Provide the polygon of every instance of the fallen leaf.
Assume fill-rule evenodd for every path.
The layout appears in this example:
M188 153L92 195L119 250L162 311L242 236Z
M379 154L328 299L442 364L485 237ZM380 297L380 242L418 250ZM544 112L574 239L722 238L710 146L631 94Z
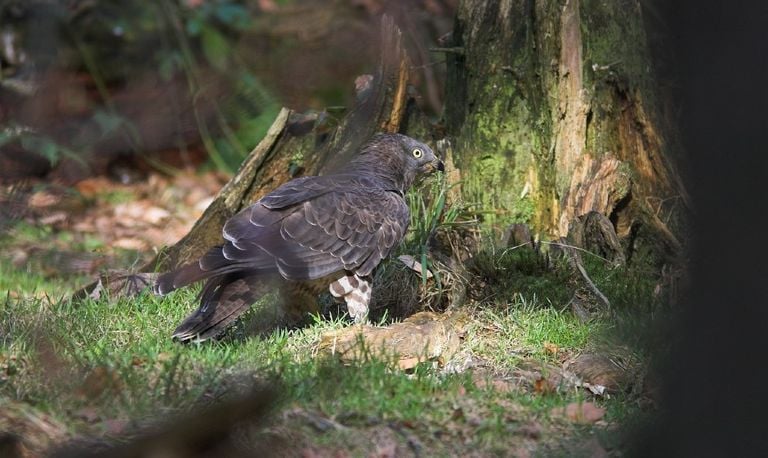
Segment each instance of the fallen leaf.
M564 417L573 422L581 424L587 424L594 423L601 419L605 414L605 409L601 408L590 402L585 402L583 403L570 403L564 408L556 408L551 411L552 416L557 416Z
M39 223L46 225L51 225L68 221L68 216L66 212L61 211L57 211L43 217L39 218Z
M111 181L104 177L96 177L82 180L74 186L83 197L93 197L106 192L114 187L114 185Z
M402 370L407 370L412 369L418 365L421 360L419 357L407 357L403 358L399 358L397 363L399 368Z
M398 258L401 262L409 268L416 272L419 276L423 276L423 267L421 262L416 260L413 256L407 255L400 255ZM432 278L433 274L430 270L426 270L426 278Z
M606 391L606 387L602 385L596 384L592 385L594 384L586 383L586 382L581 385L586 388L593 394L597 396L602 396L604 395Z
M277 4L274 0L258 0L258 4L260 9L265 12L274 12L278 10L279 8Z
M142 216L143 220L151 224L158 224L170 216L170 213L166 210L162 208L154 206L146 208L146 209Z
M119 204L114 207L114 214L120 224L126 227L130 227L135 226L137 221L144 221L152 224L159 222L158 217L164 218L170 215L167 211L159 207L154 206L151 201L145 200L140 200Z
M35 208L42 208L49 207L55 205L61 201L61 197L49 193L45 191L38 191L31 195L27 203L30 207Z
M548 379L544 377L540 377L534 381L534 390L536 393L541 395L555 393L555 388L552 384Z
M550 342L544 342L543 346L545 351L545 353L549 354L556 357L559 351L559 347L555 344Z
M148 247L146 242L142 240L135 238L120 238L112 243L113 247L129 250L141 251L147 249Z

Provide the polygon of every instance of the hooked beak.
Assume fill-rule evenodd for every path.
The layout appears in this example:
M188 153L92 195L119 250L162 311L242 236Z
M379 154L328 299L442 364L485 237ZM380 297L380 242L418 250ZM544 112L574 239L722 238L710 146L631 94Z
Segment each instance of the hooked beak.
M444 164L441 160L437 159L434 160L434 161L427 163L423 166L423 171L429 173L431 173L437 170L437 171L444 172L445 170Z

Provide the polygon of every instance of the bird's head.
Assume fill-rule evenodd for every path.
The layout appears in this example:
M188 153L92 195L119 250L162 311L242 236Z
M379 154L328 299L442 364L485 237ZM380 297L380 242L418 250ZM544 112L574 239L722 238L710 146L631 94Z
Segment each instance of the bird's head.
M408 168L412 168L416 169L418 173L431 173L435 171L444 171L444 164L434 153L430 147L425 144L405 135L398 134L394 134L397 138L401 148L401 152L405 158Z
M367 144L359 157L360 160L374 167L374 173L383 177L387 175L400 186L403 191L407 190L419 175L431 173L435 171L444 171L444 164L435 154L431 148L425 144L405 135L384 133L375 135Z

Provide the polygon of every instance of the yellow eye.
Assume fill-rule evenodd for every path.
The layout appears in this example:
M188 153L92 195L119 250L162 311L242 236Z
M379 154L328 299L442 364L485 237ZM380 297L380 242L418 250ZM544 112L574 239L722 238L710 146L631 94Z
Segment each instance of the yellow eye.
M421 158L423 155L423 151L419 148L415 148L412 152L413 156L417 159Z

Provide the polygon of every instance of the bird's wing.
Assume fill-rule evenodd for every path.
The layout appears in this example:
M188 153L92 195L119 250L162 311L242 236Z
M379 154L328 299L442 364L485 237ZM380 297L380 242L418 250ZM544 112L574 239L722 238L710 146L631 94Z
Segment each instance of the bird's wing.
M307 280L316 279L343 269L353 271L362 276L369 275L403 238L409 222L409 212L402 195L376 187L365 187L359 183L355 186L350 184L325 191L316 191L315 196L287 207L279 206L294 199L289 193L260 201L228 221L224 228L224 236L227 242L221 250L221 257L201 259L201 266L204 270L223 268L236 263L246 269L259 270L278 269L284 278L292 280Z
M333 176L308 176L294 179L282 185L260 199L259 202L265 207L271 210L277 210L286 208L308 200L332 191L340 185L343 186L347 184L346 180L333 179Z
M224 227L224 237L229 240L246 239L267 239L279 221L289 215L297 204L331 191L333 187L327 177L309 176L295 179L277 188L250 207L245 209L230 219ZM172 271L161 274L155 282L154 289L157 294L166 294L184 286L213 277L240 272L245 269L256 270L276 270L274 258L266 252L251 251L251 259L234 262L224 257L221 246L214 246L197 261L183 266ZM259 207L258 215L253 215L255 207ZM254 224L242 224L251 220L254 216Z

